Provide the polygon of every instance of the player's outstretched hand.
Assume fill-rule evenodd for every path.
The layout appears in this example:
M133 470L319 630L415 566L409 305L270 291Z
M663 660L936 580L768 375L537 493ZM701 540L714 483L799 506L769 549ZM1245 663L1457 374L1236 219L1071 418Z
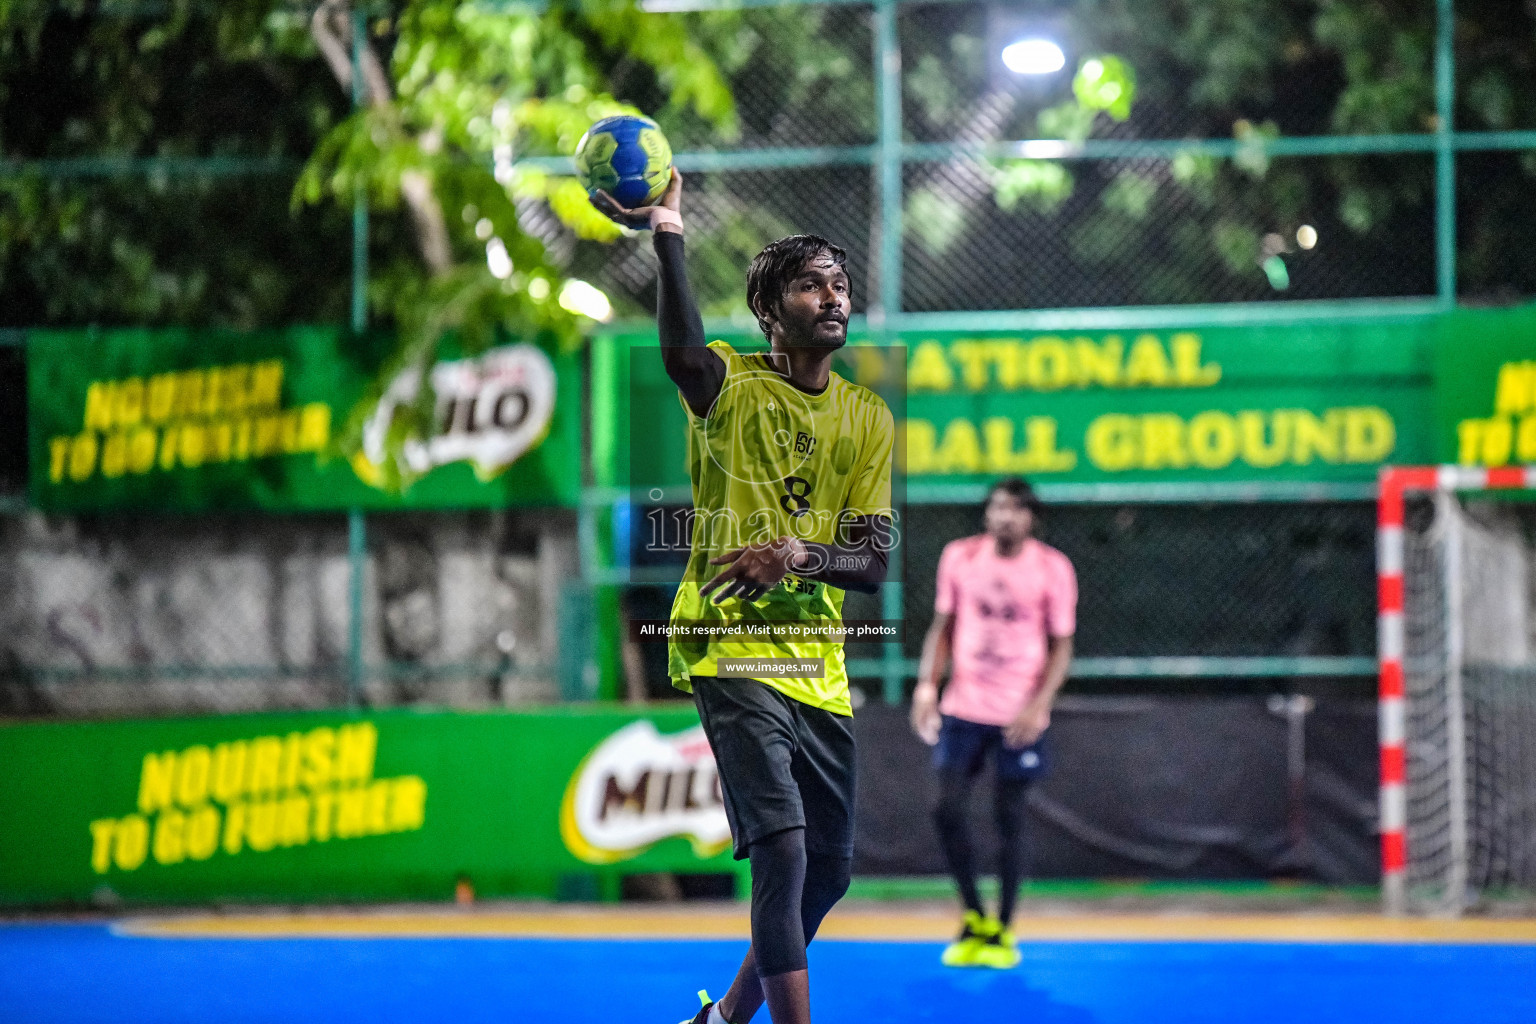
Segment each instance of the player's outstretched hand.
M780 583L790 570L790 566L805 549L791 538L781 538L774 541L755 544L731 550L711 560L710 565L728 565L726 569L700 587L700 597L706 597L718 590L713 600L718 604L732 597L739 597L750 604Z
M600 190L590 199L596 208L617 223L633 229L642 230L652 227L651 215L654 210L663 209L679 215L683 180L679 171L673 166L669 186L657 204L629 209L624 207L605 191Z

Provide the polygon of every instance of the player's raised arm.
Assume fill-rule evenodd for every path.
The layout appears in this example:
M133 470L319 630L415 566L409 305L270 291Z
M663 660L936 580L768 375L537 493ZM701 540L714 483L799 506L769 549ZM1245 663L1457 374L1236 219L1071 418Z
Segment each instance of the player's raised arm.
M687 280L681 214L682 177L674 167L668 188L657 205L626 210L605 193L597 193L592 202L614 221L633 228L650 228L653 233L653 244L660 263L657 306L658 327L664 366L693 413L706 417L719 394L726 373L723 361L707 347L701 317Z

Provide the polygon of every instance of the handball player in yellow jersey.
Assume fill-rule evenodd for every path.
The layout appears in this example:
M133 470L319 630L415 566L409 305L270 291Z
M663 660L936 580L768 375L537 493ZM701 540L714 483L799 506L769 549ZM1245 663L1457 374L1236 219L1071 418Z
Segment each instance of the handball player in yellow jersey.
M680 176L676 172L659 205L627 211L602 194L595 201L611 218L634 228L651 228L660 266L658 321L664 363L686 411L694 512L690 559L672 609L669 672L676 686L691 691L716 758L736 856L752 862L751 946L727 994L699 1010L693 1024L746 1024L766 999L774 1024L810 1022L806 945L850 882L853 844L854 746L840 627L844 591L874 592L884 578L894 532L890 497L894 420L881 398L831 371L832 354L845 344L851 303L845 251L817 236L796 235L771 243L753 261L747 275L747 300L769 344L767 353L739 353L723 342L708 343L685 275Z

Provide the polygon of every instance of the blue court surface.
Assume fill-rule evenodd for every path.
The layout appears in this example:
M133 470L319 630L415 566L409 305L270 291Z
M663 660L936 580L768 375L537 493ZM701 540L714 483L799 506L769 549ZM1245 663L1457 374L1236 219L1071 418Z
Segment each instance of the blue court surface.
M0 924L0 1021L153 1024L321 1021L330 1024L521 1022L671 1024L692 1015L699 987L722 992L746 944L740 939L460 936L221 937L130 934L111 924ZM818 1022L1016 1021L1031 1024L1310 1024L1329 1020L1359 1024L1531 1024L1536 1021L1536 943L1063 940L1025 942L1022 965L1008 972L945 969L938 962L940 942L833 939L812 945L813 1010Z

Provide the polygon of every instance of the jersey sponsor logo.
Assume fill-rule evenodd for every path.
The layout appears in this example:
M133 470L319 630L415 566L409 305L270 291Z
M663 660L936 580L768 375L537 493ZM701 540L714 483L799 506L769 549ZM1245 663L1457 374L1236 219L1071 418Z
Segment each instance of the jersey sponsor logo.
M688 839L696 855L705 860L729 848L731 840L714 757L701 725L664 737L649 720L638 720L616 731L596 746L580 764L567 787L561 808L560 825L563 842L573 855L590 864L606 864L634 858L664 839L679 835Z
M396 461L399 474L409 480L452 462L470 462L481 481L492 479L541 442L547 434L556 404L557 376L550 358L535 345L525 343L492 349L475 358L440 362L430 369L435 405L430 436L413 434L404 441ZM386 443L397 415L419 399L423 376L419 366L400 371L363 425L361 450L352 460L359 477L372 486L382 486L389 475L383 469L390 456Z

